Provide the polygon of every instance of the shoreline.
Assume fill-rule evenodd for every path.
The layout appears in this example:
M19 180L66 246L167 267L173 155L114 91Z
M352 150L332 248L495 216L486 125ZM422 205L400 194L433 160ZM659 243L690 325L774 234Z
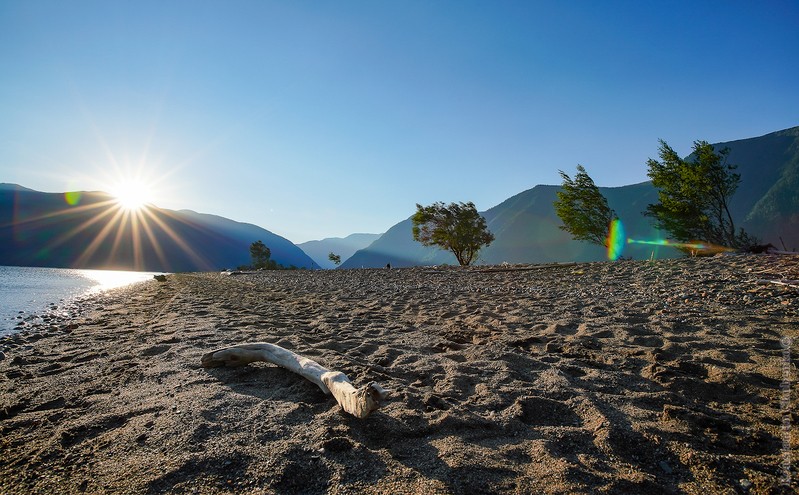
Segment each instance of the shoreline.
M215 273L178 274L110 291L85 301L80 316L19 338L0 361L0 491L4 493L594 493L601 492L704 493L790 493L797 489L799 320L799 290L755 281L772 277L799 279L796 257L740 256L665 260L581 263L520 270L437 268L257 272L230 277ZM388 403L363 421L346 415L314 385L285 370L261 363L239 368L201 369L199 356L213 349L249 341L270 341L348 375L356 386L375 380L393 393Z
M0 331L0 351L2 351L2 342L10 339L19 334L29 335L49 331L57 331L65 326L69 326L73 320L81 318L84 314L87 303L86 299L96 295L79 295L68 300L60 299L58 303L52 302L45 303L43 310L29 311L19 311L17 319L8 321L17 325Z
M16 280L31 276L34 280L31 285L17 287L25 296L24 300L14 300L19 306L11 308L3 317L0 328L0 340L13 335L21 331L36 332L44 327L54 329L70 320L78 318L86 299L107 291L145 281L157 272L143 272L112 270L34 267L2 266L5 270L33 270L33 273L27 273L23 276L16 274L11 278L11 288L20 283ZM42 279L52 278L56 281L49 283L41 283ZM42 270L52 272L43 276Z

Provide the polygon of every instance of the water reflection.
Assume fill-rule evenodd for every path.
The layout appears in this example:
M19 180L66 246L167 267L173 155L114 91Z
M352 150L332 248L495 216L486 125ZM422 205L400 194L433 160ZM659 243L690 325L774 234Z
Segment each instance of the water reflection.
M157 273L151 272L123 271L106 270L76 270L79 274L96 283L88 291L94 293L116 288L151 279Z

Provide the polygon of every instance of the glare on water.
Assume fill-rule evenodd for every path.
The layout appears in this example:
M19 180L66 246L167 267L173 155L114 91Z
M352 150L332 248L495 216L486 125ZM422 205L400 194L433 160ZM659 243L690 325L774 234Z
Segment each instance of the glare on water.
M120 287L134 283L147 280L152 278L154 274L149 272L122 271L108 270L75 270L81 275L97 283L89 289L92 292L99 292Z
M36 320L36 315L45 312L52 311L54 307L64 308L83 295L95 295L104 291L151 279L155 273L147 272L29 267L18 267L0 266L0 336L21 326L26 327Z

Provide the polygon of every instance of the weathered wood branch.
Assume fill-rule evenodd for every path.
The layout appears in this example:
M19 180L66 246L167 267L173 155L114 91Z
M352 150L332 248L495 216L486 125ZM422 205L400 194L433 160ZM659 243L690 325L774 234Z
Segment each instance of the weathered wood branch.
M260 361L275 364L299 375L315 384L326 394L332 394L340 406L347 412L359 418L364 418L379 407L390 393L374 381L360 388L355 388L346 375L340 372L328 370L316 362L274 344L260 342L241 344L223 348L204 354L201 359L202 366L208 368L226 366L241 366Z

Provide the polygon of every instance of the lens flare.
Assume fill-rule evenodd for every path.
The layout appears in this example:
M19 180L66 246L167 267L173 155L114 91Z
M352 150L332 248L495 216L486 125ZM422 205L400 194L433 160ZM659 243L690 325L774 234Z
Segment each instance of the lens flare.
M75 206L79 204L81 196L81 192L77 191L69 192L64 193L66 203L71 206Z
M661 246L672 247L692 252L692 254L709 255L735 251L735 249L716 245L710 243L699 241L693 241L685 243L674 242L667 239L651 240L640 240L629 238L627 240L627 244L639 244Z
M611 222L607 242L607 255L609 260L614 261L620 258L624 248L625 242L625 233L623 225L620 219L616 218Z

